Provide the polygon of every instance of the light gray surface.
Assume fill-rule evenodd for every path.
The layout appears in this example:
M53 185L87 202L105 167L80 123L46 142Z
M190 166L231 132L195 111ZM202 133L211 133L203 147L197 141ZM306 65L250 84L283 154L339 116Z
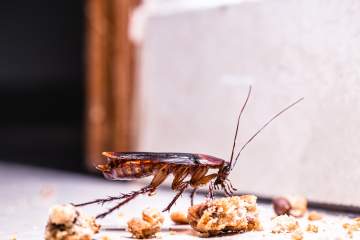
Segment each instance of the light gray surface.
M1 207L0 218L0 239L9 240L11 235L15 235L18 239L34 240L43 239L43 232L46 224L49 207L56 203L82 202L110 195L114 195L118 192L127 192L141 187L143 183L133 184L123 184L107 181L102 179L55 171L0 163L0 203ZM164 190L160 190L157 195L152 197L144 196L138 198L104 220L98 221L105 228L113 227L119 229L115 231L103 231L95 237L100 240L103 235L110 236L112 240L121 239L129 239L130 234L124 230L127 220L135 216L140 216L141 211L148 206L163 209L169 202L174 193ZM254 232L223 237L227 239L291 239L291 234L271 234L269 224L274 211L268 206L260 204L259 211L261 220L264 226L264 232ZM318 224L321 230L320 234L314 234L306 233L306 239L337 239L341 237L346 240L346 234L342 227L342 223L350 220L342 217L329 216ZM198 237L183 231L190 227L174 226L169 219L168 214L164 214L166 218L161 235L162 239L194 239ZM189 197L185 196L178 201L174 209L186 211L189 204ZM99 206L82 208L85 213L92 215L106 209ZM307 221L303 218L300 222L303 229L307 226ZM171 234L168 228L175 228L176 235ZM359 235L353 235L360 238Z
M245 191L271 195L284 194L303 194L316 201L360 206L360 194L358 187L360 180L359 160L360 156L360 92L360 1L356 0L256 0L212 1L207 5L205 0L195 4L192 0L174 1L154 7L150 4L135 15L134 22L143 22L142 33L138 35L139 51L139 78L137 92L139 121L136 125L139 135L137 151L166 151L199 152L214 155L228 160L235 127L235 120L250 83L253 87L253 94L243 117L240 128L240 143L244 141L270 117L286 105L300 97L305 97L304 101L274 122L257 137L243 153L231 177L237 186ZM216 6L213 2L224 3Z

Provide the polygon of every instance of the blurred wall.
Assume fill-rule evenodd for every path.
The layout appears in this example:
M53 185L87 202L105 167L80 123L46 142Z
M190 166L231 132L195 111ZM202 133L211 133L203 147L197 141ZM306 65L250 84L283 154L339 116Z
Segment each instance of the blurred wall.
M138 11L134 18L134 33L139 46L139 80L136 95L138 110L137 115L138 151L171 151L207 153L229 160L237 115L244 100L249 85L253 85L253 93L241 122L238 147L270 117L299 97L305 97L304 101L283 115L263 131L244 151L230 177L240 191L269 196L280 194L302 194L316 201L360 206L358 188L360 177L359 161L360 157L360 91L360 2L352 0L334 0L330 1L314 0L276 0L240 1L226 1L217 6L196 6L190 1L174 1L158 6L149 6ZM188 4L176 6L176 2Z
M83 69L83 54L84 16L83 1L56 1L36 0L34 1L10 1L2 2L0 10L1 33L0 42L0 107L1 111L0 124L0 160L11 161L77 170L81 169L82 163L82 123L84 102L83 97L84 74Z

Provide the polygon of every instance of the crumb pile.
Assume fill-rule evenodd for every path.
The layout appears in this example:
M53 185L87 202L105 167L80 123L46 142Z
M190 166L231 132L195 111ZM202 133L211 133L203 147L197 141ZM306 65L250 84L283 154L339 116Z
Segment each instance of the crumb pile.
M66 205L57 205L51 208L48 221L45 232L45 240L91 240L94 234L98 232L101 226L96 223L94 218L86 216L78 210L73 206L69 204Z
M197 231L211 235L216 235L225 232L241 232L257 230L261 228L259 219L258 218L257 204L256 203L257 197L252 195L246 195L242 196L236 196L227 198L223 198L210 201L190 207L188 211L188 219L191 226Z
M135 237L140 239L145 238L149 238L155 236L155 234L159 232L164 221L164 217L162 215L158 210L152 208L148 208L143 211L142 215L142 219L138 218L134 218L129 221L128 224L128 231Z

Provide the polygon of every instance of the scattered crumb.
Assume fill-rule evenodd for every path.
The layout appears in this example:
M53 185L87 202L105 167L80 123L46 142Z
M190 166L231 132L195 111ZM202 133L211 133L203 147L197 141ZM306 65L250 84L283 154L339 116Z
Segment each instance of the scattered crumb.
M103 240L111 240L110 237L106 236L104 236L100 239Z
M45 240L91 240L94 234L98 232L101 226L96 223L94 218L86 216L73 206L68 204L66 205L57 205L51 208L48 221L45 232Z
M280 215L282 216L278 216L273 219L272 220L272 233L289 233L293 232L298 229L299 229L299 224L295 218L291 216L285 215Z
M131 219L128 223L128 230L134 237L142 239L143 238L149 238L155 236L155 234L159 232L164 221L164 217L162 216L160 212L155 209L148 208L143 211L142 215L142 219L138 218L135 218Z
M292 240L302 240L303 238L303 232L299 230L298 230L294 232L291 237Z
M351 223L347 223L343 224L343 228L347 231L348 236L351 238L353 237L353 232L356 231L360 231L360 218L354 218Z
M247 231L260 230L261 226L258 218L257 205L256 203L257 197L252 195L244 195L218 199L195 205L189 208L188 213L188 219L190 224L196 231L210 235L217 235L224 232L243 232Z
M307 211L307 199L303 197L290 196L288 197L278 197L273 199L273 206L274 210L277 215L278 216L286 214L299 218L299 217L303 217L304 215Z
M298 197L294 196L292 197L288 197L288 199L291 205L291 208L289 212L290 215L298 218L299 217L303 217L304 215L307 211L307 205L308 203L306 198L304 197Z
M118 212L117 215L118 218L123 218L124 217L124 213L120 212Z
M187 218L187 215L183 212L179 211L175 211L171 213L170 217L173 222L177 224L189 224L189 222Z
M317 228L319 227L313 224L308 224L306 231L316 233L318 233L319 229Z
M273 206L273 208L277 216L284 215L284 214L288 214L291 208L291 205L289 201L284 197L276 197L278 198L274 198L272 202Z
M14 234L10 236L10 240L16 240L17 238L15 234Z
M322 219L322 215L315 211L311 211L308 216L308 220L313 221L321 220Z

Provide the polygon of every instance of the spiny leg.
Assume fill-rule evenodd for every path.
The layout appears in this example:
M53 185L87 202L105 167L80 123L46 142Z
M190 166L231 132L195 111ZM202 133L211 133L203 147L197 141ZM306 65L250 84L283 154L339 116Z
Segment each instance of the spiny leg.
M231 196L231 194L228 190L225 184L223 183L221 183L222 189L223 187L224 192L227 197Z
M191 206L193 206L195 193L197 189L196 187L194 188L193 189L191 192L190 197Z
M147 186L137 191L134 191L130 193L126 194L124 194L126 197L126 199L122 201L113 207L107 210L107 211L96 216L96 219L101 218L103 218L115 210L119 208L136 197L141 194L145 194L145 193L154 191L155 189L151 186Z
M214 190L215 184L214 186L214 181L211 181L209 184L209 189L207 197L209 199L213 199L214 197Z
M238 190L234 187L229 179L227 179L225 180L229 183L230 187L233 191L237 191Z
M102 205L106 203L107 202L113 201L115 200L119 200L127 197L128 194L121 194L120 196L116 197L112 197L110 196L106 198L102 199L96 199L92 201L87 202L78 204L73 204L72 202L72 205L76 207L80 207L93 204L97 204L97 203Z
M153 193L161 183L165 180L169 173L170 167L167 165L165 165L161 167L157 173L153 178L153 179L149 185L137 191L134 191L130 193L124 195L125 200L122 201L113 207L109 209L105 212L95 217L97 218L102 218L106 216L118 208L119 208L128 202L136 197L141 194L148 193Z
M189 183L187 182L185 183L179 188L179 192L177 193L173 199L169 204L162 212L169 211L170 211L170 210L173 205L182 194L187 187L188 187Z

